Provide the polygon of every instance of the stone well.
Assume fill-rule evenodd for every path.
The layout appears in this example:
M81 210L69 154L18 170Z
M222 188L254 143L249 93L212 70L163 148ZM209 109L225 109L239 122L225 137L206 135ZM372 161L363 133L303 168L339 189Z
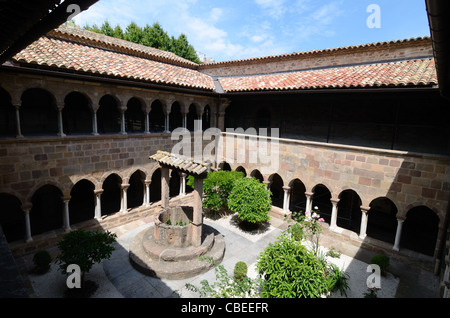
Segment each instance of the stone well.
M155 217L154 224L154 240L160 244L175 247L187 247L191 245L191 240L192 234L191 225L193 213L193 208L186 206L179 206L166 209L162 209Z

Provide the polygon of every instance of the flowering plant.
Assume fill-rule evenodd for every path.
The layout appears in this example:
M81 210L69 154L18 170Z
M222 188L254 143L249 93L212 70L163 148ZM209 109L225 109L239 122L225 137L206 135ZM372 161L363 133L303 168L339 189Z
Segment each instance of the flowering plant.
M311 214L309 211L305 212L303 216L301 213L297 213L293 214L293 219L299 223L304 228L304 233L311 243L313 251L316 256L318 255L319 247L319 242L320 234L322 230L320 223L324 222L324 219L320 217L318 207L314 207L315 211Z

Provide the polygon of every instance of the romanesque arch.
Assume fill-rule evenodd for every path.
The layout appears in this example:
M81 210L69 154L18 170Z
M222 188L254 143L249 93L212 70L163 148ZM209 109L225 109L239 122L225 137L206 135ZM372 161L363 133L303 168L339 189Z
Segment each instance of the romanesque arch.
M57 187L47 183L35 191L31 199L32 207L30 211L31 234L35 235L57 229L62 228L63 224L63 192Z
M186 127L190 132L194 131L195 127L195 120L199 120L198 119L197 109L194 103L189 106L189 110L187 116L187 120Z
M103 192L101 196L101 214L106 215L115 213L119 211L121 207L121 200L122 190L121 192L122 178L118 175L114 173L106 178L103 183Z
M92 121L92 107L91 102L87 96L79 92L71 92L65 97L64 102L64 107L62 111L63 121L64 133L68 135L81 134L87 134L93 132Z
M93 219L95 215L95 193L94 195L95 185L90 180L82 179L75 184L72 189L70 193L69 209L70 217L70 223L75 224Z
M19 199L15 196L10 194L4 193L0 193L0 225L2 229L7 241L11 242L23 239L25 236L25 218L21 206L22 205Z
M119 133L121 130L121 116L119 108L120 104L118 100L112 95L104 95L99 102L99 107L97 111L97 118L98 132L102 134L115 133Z
M406 213L406 218L403 225L402 238L401 236L400 247L421 253L430 256L434 256L439 229L439 225L440 221L438 215L433 210L426 206L421 205L413 207Z
M328 223L329 223L331 219L332 205L331 201L332 195L329 189L326 185L322 184L318 184L312 188L313 193L312 198L312 205L314 211L318 210L322 218Z
M16 122L15 109L12 104L10 95L7 91L0 87L0 137L10 137L16 135Z
M152 202L156 202L161 200L161 168L157 168L153 173L151 178L150 191L150 201Z
M339 196L338 211L337 226L359 233L361 225L361 219L362 213L361 209L362 201L358 194L353 190L348 189L341 192Z
M224 161L225 162L220 163L218 167L219 167L219 170L228 171L232 171L230 164L228 164L228 163Z
M250 177L252 177L258 180L262 183L264 182L264 178L260 171L256 169L254 170L250 173Z
M300 179L296 178L289 183L290 191L290 195L289 210L293 212L306 211L306 203L307 199L305 194L306 190L306 188L304 184Z
M144 196L145 182L146 176L144 172L140 170L137 170L130 176L129 181L130 186L127 191L127 204L128 208L133 208L138 207L142 205L144 201Z
M244 175L245 178L247 175L246 169L244 167L240 166L238 167L237 167L235 171L242 172Z
M51 93L41 88L30 88L23 93L21 98L22 102L20 109L21 130L24 135L56 135L58 132L58 117L55 99Z
M284 191L283 190L284 183L283 180L280 175L276 174L272 174L268 179L270 183L270 185L269 189L271 192L272 205L281 208L283 208Z
M174 197L179 195L180 191L180 176L177 170L173 169L174 170L171 170L169 182L169 197Z
M202 117L202 129L205 130L210 128L211 126L211 109L209 105L206 105L204 109L204 111Z
M149 114L149 128L150 132L163 132L165 128L165 117L163 109L163 105L160 100L156 100L152 103L151 108L151 110Z
M127 108L125 112L125 127L127 133L143 133L145 130L145 121L146 113L144 112L145 106L145 102L138 98L134 97L129 100L127 104Z
M172 131L178 128L184 127L183 126L183 116L181 110L181 106L178 102L174 102L171 106L171 109L169 117L169 130Z
M366 232L368 236L382 241L394 244L398 221L397 223L397 216L396 218L398 212L397 208L393 201L386 197L380 197L373 200L370 204L370 209L368 212L368 223Z

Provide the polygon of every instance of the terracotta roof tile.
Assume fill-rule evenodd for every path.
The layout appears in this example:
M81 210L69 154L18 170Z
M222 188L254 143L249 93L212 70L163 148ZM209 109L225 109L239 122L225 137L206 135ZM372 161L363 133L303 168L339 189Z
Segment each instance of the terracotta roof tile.
M44 36L13 57L16 62L30 64L36 64L53 68L73 70L104 76L118 77L133 80L145 81L170 85L208 90L214 90L215 86L211 77L192 69L180 66L164 63L146 58L123 53L79 43L73 42L67 40Z
M386 63L381 63L330 68L260 75L256 76L226 77L218 78L225 92L263 91L284 90L321 89L330 88L360 88L383 87L422 86L436 85L438 84L435 66L435 62L433 58L424 58L426 59L409 60Z

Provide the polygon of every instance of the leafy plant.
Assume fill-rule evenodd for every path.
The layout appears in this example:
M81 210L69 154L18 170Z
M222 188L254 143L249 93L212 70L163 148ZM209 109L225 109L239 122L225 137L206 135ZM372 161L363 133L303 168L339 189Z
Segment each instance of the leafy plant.
M337 250L333 247L331 247L326 254L327 256L335 258L339 258L341 256L341 252Z
M327 289L331 292L335 291L339 291L341 295L347 297L347 291L349 288L348 281L349 277L348 273L347 273L334 264L330 264L328 269L327 272L327 277L328 285Z
M304 235L310 242L315 255L318 256L319 250L319 241L322 230L320 223L324 222L324 219L320 217L318 209L314 209L316 210L311 214L310 212L300 213L302 212L293 213L293 217L294 221L298 222L302 227L304 232Z
M377 254L379 255L375 255L370 261L370 264L375 264L379 266L381 271L381 275L384 276L386 275L386 270L389 265L389 257L383 254Z
M246 276L241 279L237 279L233 276L230 276L223 265L220 265L215 268L216 274L216 280L212 285L206 280L201 281L199 287L189 283L185 285L187 289L199 293L200 297L221 298L251 298L259 296L260 279L252 279Z
M258 271L263 278L262 285L261 296L268 298L319 298L328 291L329 284L325 275L327 268L326 263L320 260L309 250L298 241L294 240L288 233L283 233L275 243L270 244L258 258L257 267Z
M236 181L234 186L228 198L228 205L230 209L238 213L238 216L240 220L252 223L258 223L267 221L271 218L268 214L272 206L270 194L271 194L264 184L260 183L256 178L243 178Z
M79 266L81 271L81 286L83 289L84 281L84 274L90 271L92 267L95 263L99 263L104 259L109 259L114 249L112 245L117 237L116 234L110 232L90 231L83 230L76 230L64 235L62 239L57 243L60 253L56 258L56 262L59 266L59 270L64 274L66 274L67 267L71 264L75 264Z
M243 178L244 176L243 172L233 171L214 171L208 173L207 177L203 182L203 192L205 196L203 203L203 207L211 209L215 211L219 211L221 209L228 209L228 198L233 188L236 181ZM191 175L190 177L189 175L187 185L193 187L194 179Z
M35 266L34 271L35 273L39 274L43 274L47 272L50 268L50 263L53 261L49 252L45 250L39 250L34 254L33 258L33 262Z
M248 268L246 263L242 261L240 261L235 264L234 273L234 279L238 281L240 281L246 277L247 277L247 272Z

